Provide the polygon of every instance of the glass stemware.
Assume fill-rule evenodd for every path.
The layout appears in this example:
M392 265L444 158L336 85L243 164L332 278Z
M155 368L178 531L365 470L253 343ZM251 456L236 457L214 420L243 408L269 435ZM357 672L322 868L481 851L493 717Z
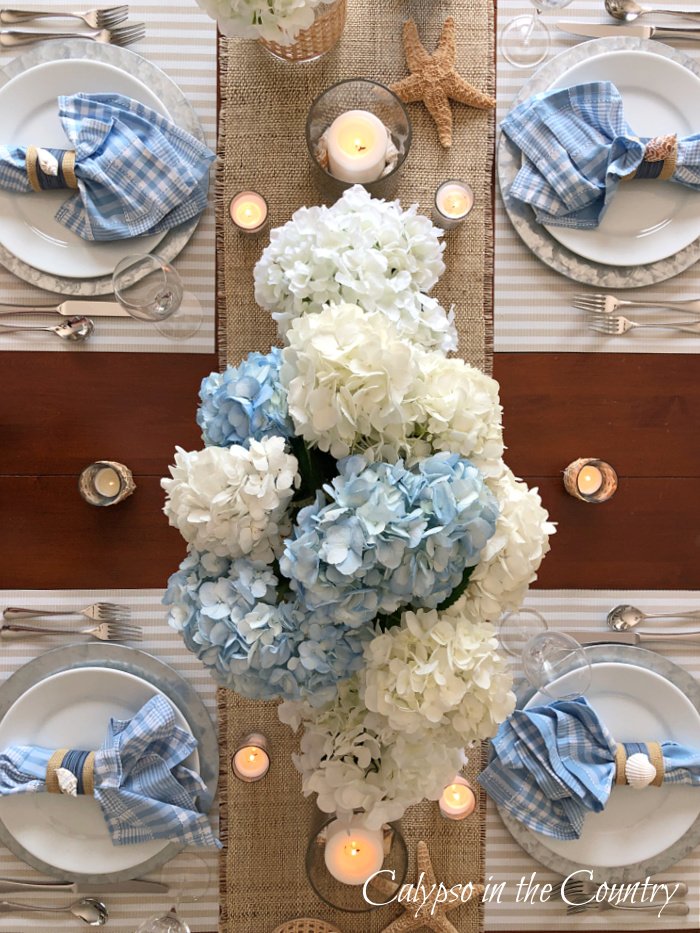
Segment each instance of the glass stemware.
M546 619L537 611L529 609L521 609L515 612L508 613L501 618L498 628L498 639L504 651L512 657L521 659L525 676L532 687L554 700L571 700L583 695L590 687L592 675L590 662L583 648L573 637L564 633L549 630Z
M185 292L179 275L171 265L155 254L126 256L116 267L113 276L113 286L115 297L129 315L137 319L152 322L160 334L173 339L184 339L193 335L199 329L202 319L201 307L195 296Z
M187 922L180 917L178 910L183 903L196 903L202 900L209 890L212 876L211 864L196 852L186 851L180 853L173 862L164 867L161 879L163 883L168 884L174 894L174 904L169 909L148 918L137 928L136 933L191 933L191 929Z
M572 0L530 0L535 8L535 12L518 16L507 24L501 32L500 47L504 58L515 67L524 68L532 68L542 63L548 54L551 44L550 30L542 18L542 11L565 8Z

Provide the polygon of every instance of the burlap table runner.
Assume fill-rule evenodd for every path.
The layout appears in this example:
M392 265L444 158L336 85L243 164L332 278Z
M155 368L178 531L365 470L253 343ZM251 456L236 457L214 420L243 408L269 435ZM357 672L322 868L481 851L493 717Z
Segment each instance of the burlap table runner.
M237 362L252 350L266 351L278 339L270 315L254 304L253 269L268 239L239 236L226 217L227 202L242 187L261 191L270 203L272 227L283 224L298 207L321 202L312 184L303 132L310 103L320 92L341 78L370 77L388 84L407 73L400 36L402 22L409 17L416 19L424 43L432 51L445 17L453 14L457 24L458 65L462 74L478 88L494 93L493 44L495 35L491 0L349 0L347 26L339 47L319 62L299 66L276 62L254 43L222 39L220 51L221 104L218 189L219 279L219 314L221 362ZM221 933L271 933L281 922L305 915L334 922L343 933L378 933L401 911L392 906L356 916L328 909L316 896L306 880L304 861L315 805L302 797L300 777L290 761L298 739L277 720L276 704L251 702L223 690L219 692L223 833L227 844L221 862ZM446 271L434 293L446 308L454 305L460 340L459 355L488 372L492 366L492 190L493 114L453 105L455 124L452 150L441 149L434 124L422 105L409 105L414 131L412 150L404 166L397 195L405 205L415 202L429 215L437 183L450 177L467 179L475 190L475 207L466 223L446 235ZM441 819L436 803L412 807L401 823L411 857L409 881L415 878L415 842L424 838L429 844L437 876L447 885L483 879L483 814L480 800L479 814L461 823ZM252 730L268 735L274 760L266 780L252 785L235 780L230 770L230 757L241 737ZM481 907L476 901L449 914L459 931L474 933L482 927ZM470 764L472 778L480 769L482 751L475 749Z

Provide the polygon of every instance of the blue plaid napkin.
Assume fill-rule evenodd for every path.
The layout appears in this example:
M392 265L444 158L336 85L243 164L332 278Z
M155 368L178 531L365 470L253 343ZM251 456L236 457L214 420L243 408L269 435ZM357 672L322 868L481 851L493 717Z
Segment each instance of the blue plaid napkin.
M598 226L623 177L641 169L650 138L639 138L625 121L621 94L611 82L595 82L535 95L514 108L501 124L502 131L520 149L524 162L507 196L534 208L537 221L543 224L588 229ZM696 189L700 189L700 133L677 141L675 168L669 180Z
M611 792L616 772L616 743L594 710L583 697L572 701L556 701L549 705L516 711L501 726L493 742L494 757L478 779L491 798L519 822L540 833L561 840L579 839L586 814L603 810ZM700 751L671 742L661 743L664 769L664 784L700 785ZM628 755L645 750L645 746L637 743L624 743ZM654 793L653 787L640 792ZM628 787L625 792L639 792Z
M197 798L206 789L200 775L181 764L197 746L196 738L177 725L173 708L169 701L157 694L129 721L111 720L103 746L94 756L94 796L100 806L114 844L121 845L157 839L171 839L191 846L219 846L206 816L196 810ZM36 746L10 746L0 753L0 795L47 792L47 770L55 750ZM75 774L80 794L82 778L81 769L88 753L73 749L63 757L62 768Z
M150 108L127 97L113 94L78 95L58 97L59 116L64 130L75 151L75 165L68 168L64 150L39 149L38 188L49 189L77 187L76 193L63 204L56 215L56 220L85 240L105 241L161 233L199 216L207 204L210 165L216 156L205 145ZM27 171L28 145L11 147L0 145L0 188L20 193L38 190Z

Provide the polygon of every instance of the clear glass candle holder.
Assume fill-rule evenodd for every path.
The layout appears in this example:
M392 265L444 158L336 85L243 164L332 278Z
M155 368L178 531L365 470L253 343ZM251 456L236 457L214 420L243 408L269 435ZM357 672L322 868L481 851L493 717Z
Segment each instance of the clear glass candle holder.
M563 475L565 489L571 496L585 502L594 503L601 503L611 499L618 487L618 478L615 470L610 464L597 458L580 458L567 466Z
M125 465L115 461L98 461L91 464L83 470L79 478L79 492L83 499L91 505L102 507L111 506L117 504L130 496L136 488L131 471Z
M408 112L402 101L384 85L369 79L351 79L339 82L326 90L313 102L307 118L306 129L306 139L309 156L311 160L313 181L325 199L334 200L355 183L336 178L319 160L319 143L323 135L340 115L350 111L366 111L374 115L384 124L398 153L396 165L386 175L362 185L375 197L389 197L395 192L403 164L410 150L412 138L412 126Z
M390 902L404 883L408 867L408 851L398 823L386 823L375 833L365 830L361 811L357 811L349 821L317 811L315 823L313 827L306 854L306 869L308 880L316 894L330 907L349 913L369 912ZM365 856L364 847L376 841L381 848L374 865L370 863L370 876L376 876L376 881L360 882L343 882L330 871L329 864L334 864L328 856L334 854L326 850L333 846L337 851L340 836L340 843L357 846L359 859ZM340 845L341 854L346 845Z
M250 733L240 740L234 753L231 758L231 769L236 778L246 783L254 783L263 779L269 771L271 760L268 739L260 733Z

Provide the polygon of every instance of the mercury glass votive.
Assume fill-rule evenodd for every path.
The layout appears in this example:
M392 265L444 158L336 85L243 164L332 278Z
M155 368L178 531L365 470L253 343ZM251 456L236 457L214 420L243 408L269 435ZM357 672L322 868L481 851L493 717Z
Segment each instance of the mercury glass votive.
M231 759L231 766L234 776L245 783L253 783L261 780L267 775L271 762L267 738L261 733L250 733L241 739Z
M361 184L375 197L389 197L395 191L403 164L409 152L412 139L412 127L408 112L402 101L384 85L370 79L349 79L337 83L326 90L311 105L306 124L306 142L312 165L312 177L320 193L328 200L336 200L348 188L357 183ZM349 173L349 181L333 175L327 145L339 143L329 139L332 128L353 115L359 129L356 153L347 150L351 162L354 155L358 164L363 161L374 140L372 125L376 128L378 120L387 131L387 144L395 149L395 163L392 168L387 165L383 174L373 180L362 180L362 173ZM347 140L340 139L340 147L352 146L353 140L351 135ZM369 143L363 138L363 133L372 137Z
M117 504L130 496L136 488L131 471L124 464L114 461L98 461L91 464L83 470L79 478L79 492L83 499L91 505L100 506L109 506Z
M261 233L267 228L269 221L269 209L266 199L260 194L254 191L240 191L232 198L229 204L229 214L232 222L241 234L256 235Z
M474 206L474 194L470 185L465 182L455 179L449 179L440 185L436 191L432 215L433 224L445 230L451 230L464 222Z
M618 486L618 478L615 470L610 464L597 458L581 458L568 465L564 471L563 478L565 489L573 497L585 502L596 503L605 502L613 496Z

